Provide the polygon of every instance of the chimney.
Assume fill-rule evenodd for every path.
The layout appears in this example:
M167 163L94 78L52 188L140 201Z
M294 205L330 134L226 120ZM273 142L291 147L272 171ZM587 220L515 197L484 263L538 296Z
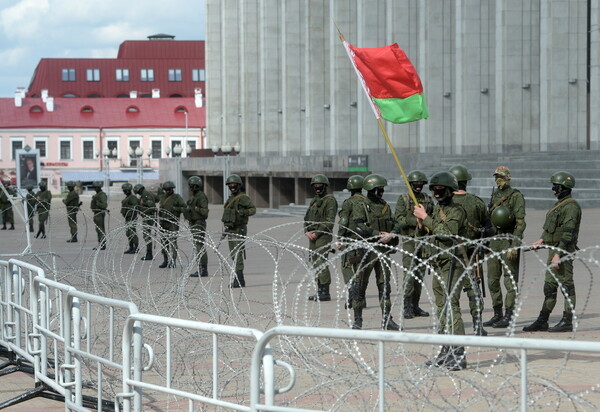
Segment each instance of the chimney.
M46 102L46 100L48 97L48 90L46 89L42 89L41 92L41 98L43 102Z
M46 100L46 108L48 112L53 112L54 110L54 98L52 97L47 97Z
M160 98L160 89L152 89L152 98Z
M203 102L202 89L200 88L196 88L194 92L195 102L195 106L198 108L202 108L203 106Z
M130 98L134 99L137 98L137 91L130 91Z
M22 107L22 94L20 90L18 90L15 92L14 99L15 107Z

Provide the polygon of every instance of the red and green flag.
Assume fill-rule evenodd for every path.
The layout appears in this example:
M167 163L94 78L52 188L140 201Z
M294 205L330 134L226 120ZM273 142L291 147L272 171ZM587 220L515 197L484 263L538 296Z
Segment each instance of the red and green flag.
M394 123L406 123L428 118L429 114L424 96L422 83L414 67L404 52L396 43L387 46L374 48L357 48L344 41L342 41L354 66L377 119L381 118Z

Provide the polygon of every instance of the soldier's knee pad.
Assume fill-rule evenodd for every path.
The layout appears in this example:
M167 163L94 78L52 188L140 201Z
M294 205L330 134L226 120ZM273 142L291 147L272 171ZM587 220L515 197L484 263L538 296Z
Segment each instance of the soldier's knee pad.
M548 283L544 283L544 287L543 290L545 298L556 299L557 297L557 288Z

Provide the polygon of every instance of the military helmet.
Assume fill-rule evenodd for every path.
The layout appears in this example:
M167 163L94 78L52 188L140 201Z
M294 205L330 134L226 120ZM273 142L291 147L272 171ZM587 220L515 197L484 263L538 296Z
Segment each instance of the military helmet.
M444 186L450 188L454 191L459 189L457 180L454 174L447 172L436 172L431 178L429 183L430 191L433 186Z
M196 185L200 187L204 186L203 185L202 179L200 177L196 176L191 176L188 180L188 184L189 186Z
M560 171L553 174L550 179L550 182L554 184L558 184L566 188L571 189L575 187L575 179L573 175L568 172Z
M491 220L493 225L498 228L503 229L511 228L515 221L515 218L510 208L502 205L497 207L492 211L491 216Z
M144 188L145 187L141 184L137 184L133 187L133 191L135 194L139 194Z
M97 181L93 182L92 186L96 188L102 188L103 186L103 182L101 181Z
M506 178L509 179L511 178L511 174L509 168L505 166L500 166L496 168L494 173L493 176L501 176Z
M387 181L383 176L376 174L371 174L364 179L363 188L364 189L368 191L369 191L378 187L383 187L387 185Z
M414 170L409 172L408 177L407 175L408 182L423 182L427 183L428 181L426 175L422 172L418 170Z
M35 188L34 187L33 185L27 185L26 188L26 190L31 191Z
M349 190L359 190L363 188L364 179L362 176L358 175L353 175L348 178L347 184L346 188Z
M39 182L39 187L47 187L47 182L43 180Z
M310 184L311 186L315 184L323 184L329 186L329 181L327 177L325 175L321 174L317 174L312 177Z
M173 189L175 188L175 184L171 181L166 181L162 184L162 188L165 189Z
M122 184L122 190L126 191L127 190L131 191L133 187L130 183L126 183Z
M459 182L464 181L470 181L472 178L471 174L469 173L467 168L462 165L459 164L452 166L448 171L454 175Z
M71 181L67 181L65 184L66 187L73 187L75 186L75 182Z
M242 185L243 183L241 177L237 174L231 174L227 179L225 184L227 185L232 184L237 184Z

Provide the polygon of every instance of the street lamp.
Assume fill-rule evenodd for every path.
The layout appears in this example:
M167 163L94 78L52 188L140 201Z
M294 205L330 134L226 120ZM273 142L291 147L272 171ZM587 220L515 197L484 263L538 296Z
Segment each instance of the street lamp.
M210 148L215 156L222 156L223 160L223 180L225 184L225 182L230 173L230 156L235 156L239 154L241 150L241 147L239 143L237 143L233 146L227 143L226 143L220 147L215 145ZM224 204L228 196L228 189L224 183L223 188L223 199Z
M139 184L143 184L143 150L140 145L135 148L131 147L128 150L130 157L136 157L137 182ZM149 153L148 157L150 157L151 152L149 149Z
M112 153L115 157L117 154L116 148L112 151L107 147L102 150L103 170L104 185L108 198L110 192L108 188L110 182L109 167L109 157ZM99 157L99 152L95 154Z

